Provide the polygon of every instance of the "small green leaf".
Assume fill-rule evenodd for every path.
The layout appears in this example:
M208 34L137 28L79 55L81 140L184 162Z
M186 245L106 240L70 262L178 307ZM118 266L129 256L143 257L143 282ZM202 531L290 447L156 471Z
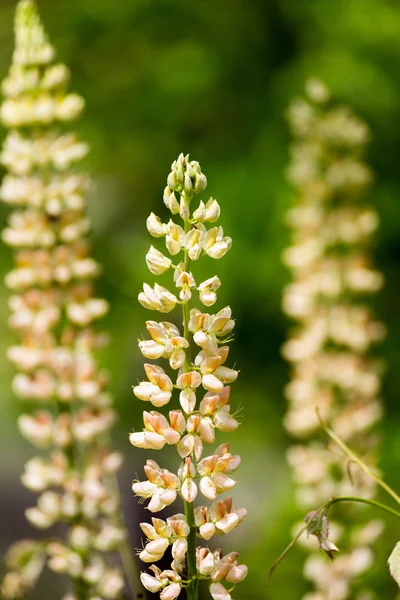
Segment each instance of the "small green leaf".
M400 588L400 541L396 545L389 558L388 561L390 572L392 576Z

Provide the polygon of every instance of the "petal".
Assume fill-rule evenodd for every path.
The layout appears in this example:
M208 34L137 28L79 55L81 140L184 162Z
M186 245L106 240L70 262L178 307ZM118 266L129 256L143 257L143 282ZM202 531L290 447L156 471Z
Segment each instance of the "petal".
M210 391L217 392L221 391L222 390L224 386L222 382L214 375L210 373L203 376L202 380L202 384L204 388Z
M232 600L231 596L221 583L212 583L209 589L211 595L214 600Z
M203 539L209 540L215 533L215 527L213 523L205 523L204 525L200 526L199 531L200 534Z
M160 600L174 600L179 596L181 589L181 585L178 583L172 583L166 587L161 593L160 596Z
M146 573L141 573L140 578L142 583L145 588L146 589L151 592L154 593L158 592L162 587L162 585L160 581L159 581L154 577Z
M248 567L245 565L236 565L231 568L229 572L225 578L226 581L233 583L238 583L240 582L247 576L248 572Z
M199 486L202 493L205 497L211 500L215 500L215 499L217 495L216 488L211 478L207 476L201 478Z
M193 502L197 495L197 486L195 482L191 479L185 479L184 483L182 484L181 493L182 497L188 502Z
M185 555L187 551L188 545L186 538L181 537L177 539L172 546L172 555L175 560L179 560L183 558Z
M137 482L133 483L132 488L133 492L138 496L145 498L147 498L151 497L157 488L158 487L156 484L152 483L149 481L145 481L141 482Z
M239 524L239 518L237 514L235 513L231 513L226 515L225 516L215 523L217 529L221 531L226 534L228 533L233 529Z

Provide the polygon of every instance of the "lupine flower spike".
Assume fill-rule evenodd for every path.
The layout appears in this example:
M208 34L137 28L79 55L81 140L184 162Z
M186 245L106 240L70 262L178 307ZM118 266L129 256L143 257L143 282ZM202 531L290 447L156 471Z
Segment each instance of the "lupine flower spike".
M73 593L65 597L69 600L118 599L125 584L120 570L112 565L107 554L123 544L125 532L119 521L118 493L107 482L119 468L122 457L110 448L108 433L115 419L111 398L107 390L107 375L96 366L96 351L105 343L104 335L96 332L93 324L107 312L107 301L93 296L93 279L99 274L99 265L91 258L86 236L90 224L86 215L85 195L90 185L89 177L78 167L89 146L67 128L81 113L84 103L80 96L66 91L69 74L66 66L55 61L55 51L48 41L33 0L21 0L17 6L15 25L16 44L11 67L2 87L5 98L1 107L1 119L8 132L0 158L7 171L0 190L0 198L13 209L2 238L14 251L14 268L6 277L6 284L12 290L10 324L20 339L7 351L18 372L13 381L13 390L31 409L19 417L18 423L21 434L35 446L49 451L27 462L21 479L25 487L39 494L36 505L26 510L26 517L33 526L45 530L61 520L68 524L65 539L36 542L25 540L13 546L6 560L9 570L2 584L2 598L21 598L35 582L47 557L47 566L57 573L67 574L73 580Z
M173 559L170 570L161 571L155 564L150 567L151 573L141 573L142 584L151 592L159 592L161 600L174 600L185 587L189 600L197 600L199 579L208 579L210 593L214 600L230 600L233 587L247 575L247 567L238 563L238 554L234 552L225 555L219 550L212 552L205 546L196 547L196 539L209 540L212 536L226 534L241 523L246 515L246 509L234 509L231 496L220 500L219 495L232 489L236 481L231 477L240 463L240 457L231 453L229 443L224 443L207 454L203 445L215 443L216 431L231 433L239 426L231 412L229 402L230 384L236 380L238 372L227 365L229 350L228 342L234 326L230 307L225 307L212 314L190 304L197 291L200 303L208 308L216 303L220 279L215 275L203 282L196 282L191 265L205 255L215 259L223 258L231 246L231 238L225 236L221 226L213 225L219 218L220 208L216 200L200 201L194 211L192 205L194 196L204 191L207 183L199 163L182 154L173 164L164 193L164 202L173 215L182 220L181 225L171 219L165 224L152 212L147 221L147 228L154 238L164 239L167 253L151 246L145 258L151 274L158 275L168 272L172 274L173 292L155 283L153 287L145 283L138 299L145 308L168 314L179 304L183 315L182 328L169 321L146 321L150 339L138 342L141 352L147 360L166 359L169 374L161 366L145 363L146 378L133 387L135 397L152 405L156 410L144 411L144 430L130 434L130 443L139 448L161 450L166 444L175 446L181 462L175 474L150 459L145 466L146 480L133 483L133 491L137 496L149 500L148 508L151 513L156 513L172 504L179 496L184 500L185 514L174 514L165 521L155 517L140 526L147 539L140 556L142 562L151 563L159 561L170 547ZM193 506L198 494L213 502L208 506ZM169 404L168 416L158 410ZM175 393L180 404L171 406Z
M383 325L375 320L364 298L380 289L383 282L382 275L371 267L368 245L378 226L377 212L363 201L363 195L370 185L373 176L362 158L368 136L367 126L346 108L331 105L329 92L324 84L316 80L308 82L306 99L296 99L289 109L289 122L294 138L288 175L296 193L295 204L287 216L292 232L292 245L285 251L284 258L292 273L293 281L285 288L283 310L298 323L282 350L292 366L292 378L286 390L289 406L285 419L286 429L301 442L291 447L288 456L297 489L298 505L306 511L317 508L332 496L355 495L370 499L375 493L375 482L354 465L346 465L346 458L334 447L326 449L315 408L339 437L347 442L373 466L376 462L376 435L372 429L383 413L380 397L381 364L373 355L373 347L386 334ZM343 511L343 523L332 523L328 551L332 554L337 550L334 542L339 543L341 551L332 566L322 554L311 554L305 565L305 576L314 583L315 591L303 597L308 600L343 600L347 598L370 598L353 582L354 578L367 571L373 562L372 546L382 529L381 521L370 521L358 526L352 525ZM328 528L326 522L322 531L326 550Z

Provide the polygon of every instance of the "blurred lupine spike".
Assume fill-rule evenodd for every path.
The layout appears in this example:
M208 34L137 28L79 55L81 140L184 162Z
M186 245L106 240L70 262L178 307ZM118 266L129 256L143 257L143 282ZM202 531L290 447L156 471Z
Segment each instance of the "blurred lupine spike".
M7 562L9 569L2 584L2 598L22 598L39 575L45 556L49 568L56 572L69 575L72 583L72 598L87 600L91 597L118 598L124 587L123 574L113 566L109 552L120 549L126 535L119 514L119 498L115 486L109 483L121 465L122 457L110 447L109 431L115 419L111 398L107 390L107 375L98 367L96 352L105 342L104 335L96 331L95 322L107 312L108 306L104 299L94 297L93 279L99 274L99 265L92 259L86 236L90 224L86 214L86 193L90 185L90 178L78 165L88 152L88 145L74 133L65 131L64 124L76 120L84 105L82 97L66 92L68 70L65 65L53 63L54 51L48 40L38 14L36 4L30 0L21 0L17 6L15 24L16 46L11 67L2 87L4 98L1 108L1 119L8 132L0 158L7 171L0 189L0 198L13 208L2 238L14 251L14 268L6 277L6 284L12 290L10 323L20 340L7 351L18 372L13 381L14 393L23 400L44 405L40 410L29 410L17 420L23 436L38 448L50 448L50 453L28 460L21 481L28 489L38 493L37 505L27 509L26 516L33 526L46 529L61 521L67 524L65 539L17 542L9 552Z
M193 295L198 290L200 302L207 307L215 304L221 281L216 275L197 285L191 270L191 262L205 255L218 259L225 255L232 243L231 238L224 235L222 227L206 227L205 222L214 223L220 216L219 204L212 197L206 204L201 200L198 208L191 215L193 197L205 189L207 182L199 163L182 154L173 163L164 194L164 202L173 215L179 215L183 222L183 228L171 220L166 225L152 212L147 221L147 228L154 238L165 238L166 249L172 257L183 254L177 263L152 246L145 257L150 273L157 275L173 271L173 285L179 290L179 299L165 288L145 284L138 300L146 309L170 313L178 303L182 306L183 330L169 322L146 321L151 340L139 341L139 348L147 360L167 359L172 370L177 371L176 384L159 365L145 364L147 379L132 388L136 397L159 408L171 403L174 388L178 388L180 409L169 410L168 418L158 411L144 412L144 430L130 434L130 443L139 448L162 450L166 444L174 445L182 462L176 474L161 468L155 461L147 460L145 468L147 480L133 482L133 492L141 498L150 500L147 508L153 514L171 505L179 495L184 500L185 514L176 514L164 521L153 517L152 524L142 523L141 527L148 540L140 554L141 560L147 563L160 560L172 545L172 569L163 571L154 565L150 567L153 574L141 573L142 584L152 593L160 592L161 600L172 600L180 595L181 589L185 587L188 600L197 600L199 578L207 578L210 582L210 593L214 600L230 600L232 586L225 587L222 581L235 585L247 576L247 567L237 563L237 552L224 555L218 550L213 553L206 547L196 547L196 536L208 541L214 534L226 534L239 525L246 517L246 509L233 509L232 498L216 501L217 497L236 485L231 476L240 464L240 457L231 453L229 443L221 444L212 455L203 457L204 443L214 443L216 430L232 432L239 426L229 407L230 384L236 380L239 372L225 366L229 351L228 341L234 326L229 305L213 315L189 306ZM209 507L200 506L195 509L194 503L199 491L214 503ZM191 352L196 346L199 351L193 361ZM198 394L203 387L204 397L198 403Z
M386 335L383 323L377 322L365 301L365 297L380 290L383 282L382 275L371 266L369 244L380 222L376 210L363 199L373 179L372 174L363 157L369 134L367 126L346 107L334 105L330 100L330 92L323 82L312 80L306 85L306 98L296 99L289 108L288 116L293 139L288 177L295 191L294 204L286 216L292 232L292 245L284 252L284 261L291 271L293 280L284 290L283 309L297 324L283 348L283 354L292 366L291 380L285 390L289 404L285 420L286 429L300 442L289 449L288 457L296 487L296 497L301 510L315 509L331 497L349 494L369 498L375 494L376 483L332 447L326 448L316 409L341 439L346 441L374 467L377 462L377 435L372 429L383 413L380 395L382 364L374 355L374 346ZM382 525L373 528L374 534L362 536L362 530L369 531L369 521L360 529L353 525L344 507L340 513L344 523L331 523L331 538L340 542L341 554L331 566L321 556L312 553L305 563L305 576L314 583L315 593L305 597L338 600L352 597L359 580L354 578L367 571L373 560L372 544L382 529ZM332 554L336 547L330 540L322 548Z
M54 49L50 43L40 18L37 5L34 0L21 0L17 5L15 17L15 49L13 59L13 63L24 65L48 64L54 58Z

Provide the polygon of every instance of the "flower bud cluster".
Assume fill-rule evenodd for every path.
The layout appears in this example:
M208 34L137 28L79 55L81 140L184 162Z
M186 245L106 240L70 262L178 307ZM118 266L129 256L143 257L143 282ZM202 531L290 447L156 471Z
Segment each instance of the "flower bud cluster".
M9 130L0 157L7 171L0 189L0 198L13 208L2 238L14 250L15 266L6 277L6 284L12 291L10 325L18 335L18 342L8 350L8 357L18 370L12 384L15 394L24 401L32 402L32 408L18 418L19 432L36 447L49 450L49 454L30 459L21 478L25 487L39 494L36 505L26 510L26 518L35 527L45 530L61 520L68 524L66 540L27 544L20 542L10 553L10 571L5 578L2 591L5 598L20 598L33 582L29 574L47 552L49 568L56 572L69 575L85 592L85 597L117 599L124 585L121 573L112 567L106 553L114 551L124 538L124 530L114 523L118 509L118 497L106 480L120 468L121 456L109 448L108 433L115 419L111 398L107 390L107 374L98 368L96 354L107 339L94 328L94 323L108 311L107 301L93 296L93 281L100 271L92 257L85 235L88 230L85 195L90 185L88 176L79 170L79 161L87 155L88 147L76 134L64 131L65 125L79 116L84 103L81 97L67 92L68 70L65 66L54 62L54 50L48 41L33 0L20 0L16 15L16 46L10 71L2 87L4 98L0 111L2 123Z
M169 314L179 303L183 313L183 329L169 321L146 321L146 327L151 339L139 340L139 347L146 360L166 359L168 372L157 364L145 363L146 378L132 388L137 399L152 405L156 409L143 412L144 429L130 434L130 441L137 448L160 450L166 445L175 446L181 461L176 474L159 466L154 460L147 460L145 470L147 480L133 482L133 492L141 498L150 500L147 507L152 514L169 506L179 497L184 500L185 514L176 514L164 521L153 517L152 524L142 523L141 527L148 540L139 555L143 562L159 561L170 546L173 560L170 570L161 572L154 564L150 568L153 574L142 573L141 580L147 590L160 593L161 600L173 600L185 588L189 600L198 600L198 579L210 579L210 593L214 600L230 600L231 594L221 581L236 584L247 575L247 567L237 564L237 552L223 557L221 552L212 553L206 548L196 548L196 536L208 541L213 535L226 534L241 523L246 515L245 509L233 509L232 498L217 500L218 496L235 487L232 475L240 463L240 457L230 453L230 443L221 444L211 455L204 456L204 444L214 444L217 431L232 433L239 425L229 406L230 384L236 380L239 372L227 365L231 335L234 325L229 305L212 314L189 306L193 296L198 291L199 301L205 308L214 305L221 282L217 275L199 283L191 271L191 262L204 255L218 260L231 248L231 238L226 237L221 226L206 226L216 222L220 215L220 208L216 200L201 201L193 212L190 206L194 195L205 190L206 179L198 163L181 154L173 164L164 193L164 203L173 215L179 215L183 222L183 227L171 219L166 224L152 212L146 225L153 238L164 238L167 255L152 245L146 256L147 267L154 276L173 270L173 292L162 286L144 284L138 299L145 308ZM214 502L211 506L193 506L199 494ZM166 415L158 410L171 404L175 394L180 408L173 407ZM173 259L181 253L181 260Z
M360 471L352 472L354 480L350 480L342 457L319 441L317 409L337 435L363 455L367 452L372 456L376 438L371 430L382 414L380 391L382 365L372 354L374 345L385 336L384 325L376 321L365 301L366 296L379 290L383 282L382 275L372 268L367 246L379 223L377 212L362 202L362 196L371 183L372 174L362 157L368 136L367 126L344 107L332 106L329 101L330 95L324 84L318 81L310 81L307 86L306 98L295 100L288 111L293 140L288 177L296 192L295 204L287 215L292 234L292 245L284 252L284 261L291 271L293 280L284 290L283 307L286 314L297 322L283 349L283 354L292 366L292 378L285 390L289 405L285 420L286 429L301 443L290 448L288 458L297 487L297 500L302 509L316 508L335 495L356 495L372 497L375 491L375 483ZM319 557L311 556L305 566L306 577L315 583L315 593L306 595L307 600L343 600L351 596L355 577L369 568L370 560L357 560L357 556L372 555L367 541L358 549L338 559L332 569L325 568L322 577ZM349 545L352 530L350 522L342 531L341 549Z

